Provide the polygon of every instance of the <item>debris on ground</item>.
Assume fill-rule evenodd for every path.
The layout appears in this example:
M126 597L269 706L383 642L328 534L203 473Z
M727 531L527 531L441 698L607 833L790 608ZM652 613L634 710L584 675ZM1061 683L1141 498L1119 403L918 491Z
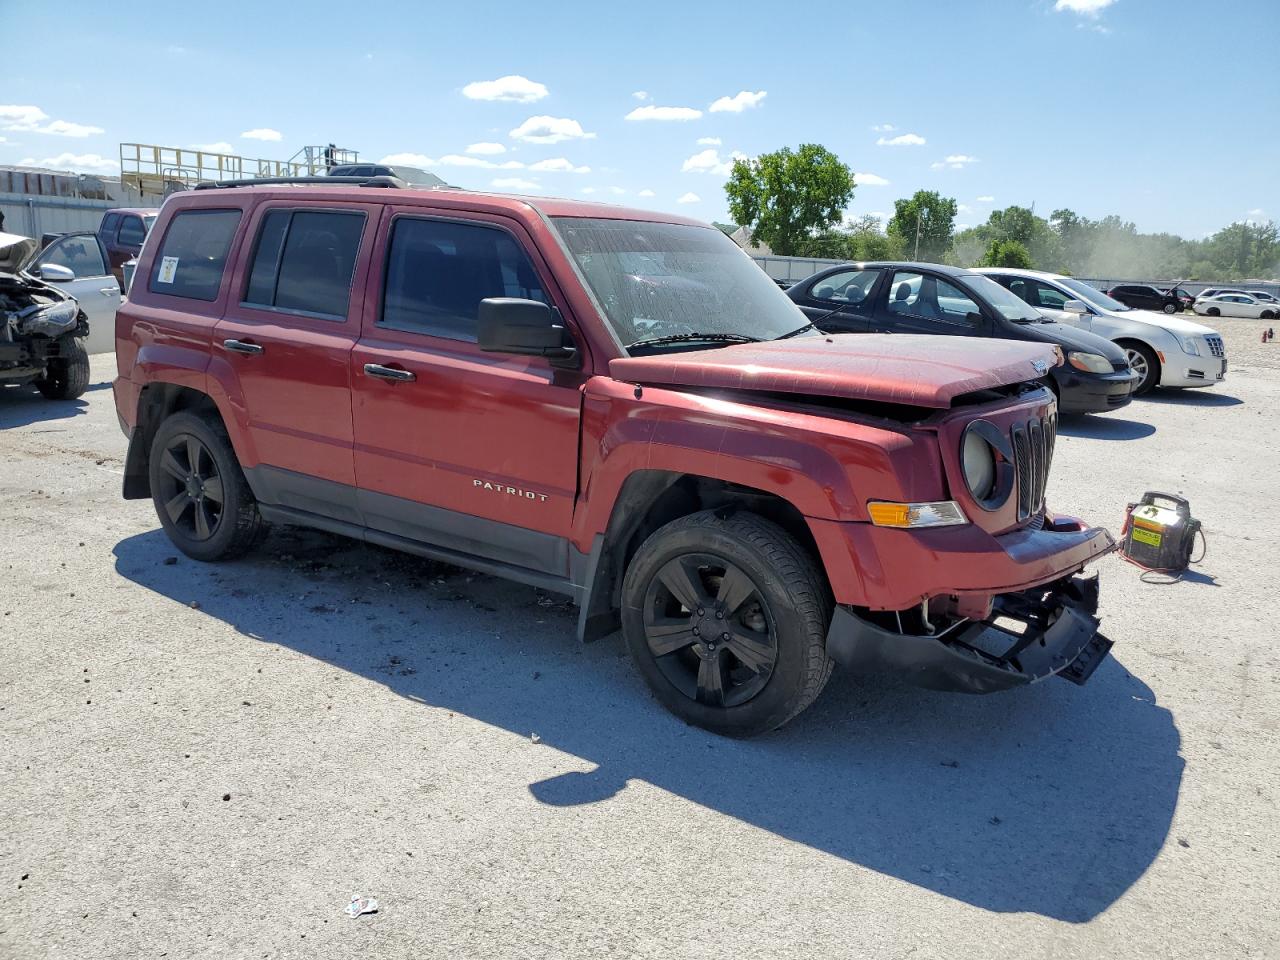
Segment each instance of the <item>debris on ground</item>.
M537 744L541 743L542 738L535 732L530 734L530 739L533 744Z
M369 897L364 897L358 894L353 896L343 912L350 918L356 918L363 914L370 914L377 913L379 909L379 905L376 899Z

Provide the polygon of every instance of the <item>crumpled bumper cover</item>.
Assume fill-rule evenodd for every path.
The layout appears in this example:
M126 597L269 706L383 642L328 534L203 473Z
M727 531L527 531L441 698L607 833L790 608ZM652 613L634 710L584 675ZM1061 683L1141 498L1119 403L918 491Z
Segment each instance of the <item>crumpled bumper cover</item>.
M844 667L858 673L892 672L912 684L930 689L974 693L988 693L1024 685L1057 675L1082 685L1108 653L1113 643L1098 632L1098 579L1073 576L1035 589L997 596L991 617L981 622L965 622L937 635L912 635L884 629L864 619L848 607L837 607L827 638L827 653Z

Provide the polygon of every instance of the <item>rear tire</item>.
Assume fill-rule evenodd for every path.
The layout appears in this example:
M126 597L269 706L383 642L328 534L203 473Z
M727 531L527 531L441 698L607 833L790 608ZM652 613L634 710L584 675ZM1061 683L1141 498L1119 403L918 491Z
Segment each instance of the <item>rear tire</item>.
M1206 311L1206 315L1215 317L1220 316L1220 309L1216 307L1209 307Z
M1171 303L1166 303L1162 309L1165 314L1171 315L1178 312L1178 306Z
M631 657L658 700L684 721L726 736L748 737L781 727L815 701L832 673L833 661L826 655L825 640L831 613L828 588L813 560L790 535L773 523L749 512L724 518L706 511L676 519L653 533L638 550L627 568L622 589L622 629Z
M89 358L82 341L71 336L60 342L60 356L50 359L47 363L45 375L34 381L37 388L46 398L57 400L73 400L83 395L88 388L90 377L90 367Z
M193 559L209 562L238 557L252 548L266 529L255 499L241 469L223 424L215 416L182 411L166 418L158 428L150 450L149 477L153 501L162 526L175 546Z
M1149 393L1159 384L1161 367L1155 352L1147 344L1130 341L1118 344L1126 351L1126 355L1132 369L1142 377L1132 390L1131 396L1141 396Z
M1275 318L1275 312L1271 310L1263 310L1260 315L1260 319L1269 320Z

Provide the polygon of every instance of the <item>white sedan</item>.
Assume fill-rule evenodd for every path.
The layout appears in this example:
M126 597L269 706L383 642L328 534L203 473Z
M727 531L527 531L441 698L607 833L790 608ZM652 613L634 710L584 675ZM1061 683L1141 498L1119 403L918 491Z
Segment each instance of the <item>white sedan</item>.
M1193 305L1194 312L1206 316L1221 316L1257 319L1274 319L1280 310L1276 304L1263 301L1243 293L1224 293L1209 297L1198 297Z
M1133 391L1134 396L1144 395L1156 387L1203 387L1218 383L1225 379L1227 364L1223 339L1218 331L1180 316L1130 308L1080 280L1052 273L1022 269L993 267L976 269L1001 284L1049 318L1106 337L1125 350L1131 367L1141 378Z

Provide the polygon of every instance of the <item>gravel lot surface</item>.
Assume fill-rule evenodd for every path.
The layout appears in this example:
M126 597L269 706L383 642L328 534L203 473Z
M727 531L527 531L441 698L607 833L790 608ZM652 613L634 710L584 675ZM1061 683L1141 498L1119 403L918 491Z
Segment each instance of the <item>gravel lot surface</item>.
M739 744L676 722L649 697L617 638L576 646L571 608L534 590L316 533L279 528L255 555L227 565L200 565L178 555L160 531L150 504L119 499L124 448L109 390L113 358L95 358L95 385L80 403L49 403L30 390L0 389L0 744L0 872L7 894L0 918L0 956L17 958L540 957L1212 958L1280 956L1280 638L1273 616L1280 547L1280 344L1257 343L1262 323L1222 320L1233 369L1221 387L1141 400L1114 414L1066 422L1049 491L1053 506L1119 529L1124 505L1147 489L1184 491L1209 535L1206 560L1175 586L1141 584L1137 570L1112 557L1102 562L1104 626L1115 652L1083 689L1058 680L981 699L926 692L881 679L837 675L815 707L782 732ZM380 913L348 920L342 909L356 892L378 898Z

